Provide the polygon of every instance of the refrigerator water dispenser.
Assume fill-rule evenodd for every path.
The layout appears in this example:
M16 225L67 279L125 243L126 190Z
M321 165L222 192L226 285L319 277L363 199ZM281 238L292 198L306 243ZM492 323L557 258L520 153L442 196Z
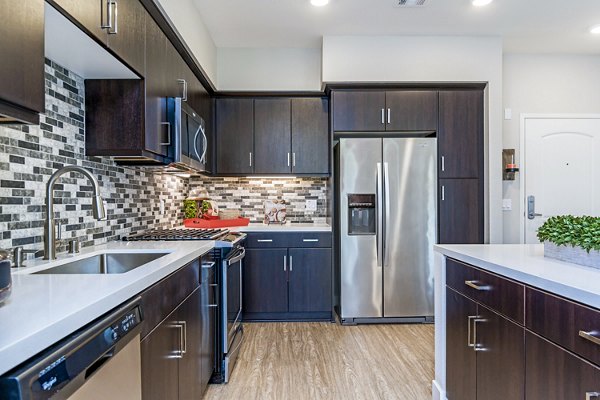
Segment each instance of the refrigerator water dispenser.
M348 235L376 235L376 205L375 194L348 194L348 216L349 220L348 229Z

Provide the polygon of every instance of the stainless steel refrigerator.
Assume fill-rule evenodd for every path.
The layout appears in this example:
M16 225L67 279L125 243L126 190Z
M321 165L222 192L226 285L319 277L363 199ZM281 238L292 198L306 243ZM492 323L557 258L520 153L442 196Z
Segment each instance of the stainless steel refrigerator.
M383 322L419 322L432 321L434 312L433 257L433 246L436 242L437 230L437 147L435 138L380 138L340 138L339 147L338 185L339 195L339 259L340 315L342 323Z

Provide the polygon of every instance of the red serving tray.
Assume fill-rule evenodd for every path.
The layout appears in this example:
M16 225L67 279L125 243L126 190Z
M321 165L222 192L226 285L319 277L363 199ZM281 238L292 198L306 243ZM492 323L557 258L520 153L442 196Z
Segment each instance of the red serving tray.
M225 227L246 226L250 223L250 219L248 218L239 217L239 218L227 220L217 219L209 219L211 220L196 218L188 219L184 219L184 226L190 228L221 228Z

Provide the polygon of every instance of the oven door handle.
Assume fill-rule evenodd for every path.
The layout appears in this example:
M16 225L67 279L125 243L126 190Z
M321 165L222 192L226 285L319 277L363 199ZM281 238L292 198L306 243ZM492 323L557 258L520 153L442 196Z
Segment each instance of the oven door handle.
M241 248L241 253L229 259L227 259L228 266L230 266L238 262L244 258L246 253L245 250L245 248Z

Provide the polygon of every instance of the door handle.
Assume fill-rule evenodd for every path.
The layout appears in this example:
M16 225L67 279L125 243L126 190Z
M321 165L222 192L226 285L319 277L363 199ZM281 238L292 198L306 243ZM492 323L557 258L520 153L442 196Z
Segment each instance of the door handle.
M249 152L249 167L252 167L252 152Z
M180 333L181 337L181 341L182 345L181 354L186 354L187 350L187 326L186 321L179 321L179 325L180 324L182 329L181 329Z
M257 242L262 243L270 243L274 241L271 239L258 239Z
M292 166L295 167L296 165L296 154L294 151L292 154Z
M289 256L289 271L292 272L293 270L293 256Z
M484 285L478 284L478 281L470 280L472 281L465 281L465 285L479 291L488 291L490 290L490 286L488 285Z
M527 198L528 219L532 220L536 217L541 216L543 215L535 212L535 196L531 195Z
M586 392L586 396L585 400L595 400L600 399L600 392Z
M103 29L112 29L112 9L111 4L112 6L112 1L110 0L106 0L106 15L107 19L105 24L104 19L104 13L101 14L101 23L100 28ZM101 8L102 10L102 5Z
M178 83L182 84L183 86L182 97L182 101L187 101L188 99L188 84L186 80L184 79L177 79Z
M384 200L383 198L385 215L383 216L383 220L385 224L385 227L382 244L384 252L383 259L384 257L383 264L385 268L387 263L389 252L389 247L387 244L388 231L390 224L387 223L390 213L390 194L389 190L390 186L389 181L389 167L387 161L384 164Z
M175 328L179 330L179 334L178 337L179 341L178 345L178 349L177 349L173 351L173 355L169 356L169 358L175 358L179 359L183 358L183 340L184 342L183 336L184 334L183 329L184 329L182 324L181 321L174 321L165 326L168 328Z
M110 34L117 34L118 32L118 2L115 0L109 0L109 7L110 5L114 6L113 18L114 24L113 26L109 27L107 31L109 35Z
M467 341L467 346L470 347L474 347L475 345L475 340L471 341L472 333L471 325L474 319L479 318L479 316L468 316L468 329L467 336L468 334Z
M289 151L287 154L287 166L290 167L291 161L290 163L291 158L290 153Z
M387 123L390 124L391 122L391 110L389 107L387 110Z
M283 270L284 272L287 271L287 256L283 256Z
M488 320L477 317L473 319L473 346L474 351L485 351L486 349L482 347L478 344L477 337L477 323L481 322L485 322Z
M441 156L441 171L444 172L445 172L445 156Z
M600 345L600 337L594 336L598 334L597 332L587 332L579 330L579 336L584 339L589 341L597 345Z
M377 222L376 220L377 228L376 234L377 250L377 266L382 268L383 264L382 262L383 256L383 234L382 230L383 220L383 196L382 167L381 163L377 163L376 189L377 191L376 195L377 201L376 211L377 215Z
M381 123L384 124L385 124L385 110L383 107L381 110Z

